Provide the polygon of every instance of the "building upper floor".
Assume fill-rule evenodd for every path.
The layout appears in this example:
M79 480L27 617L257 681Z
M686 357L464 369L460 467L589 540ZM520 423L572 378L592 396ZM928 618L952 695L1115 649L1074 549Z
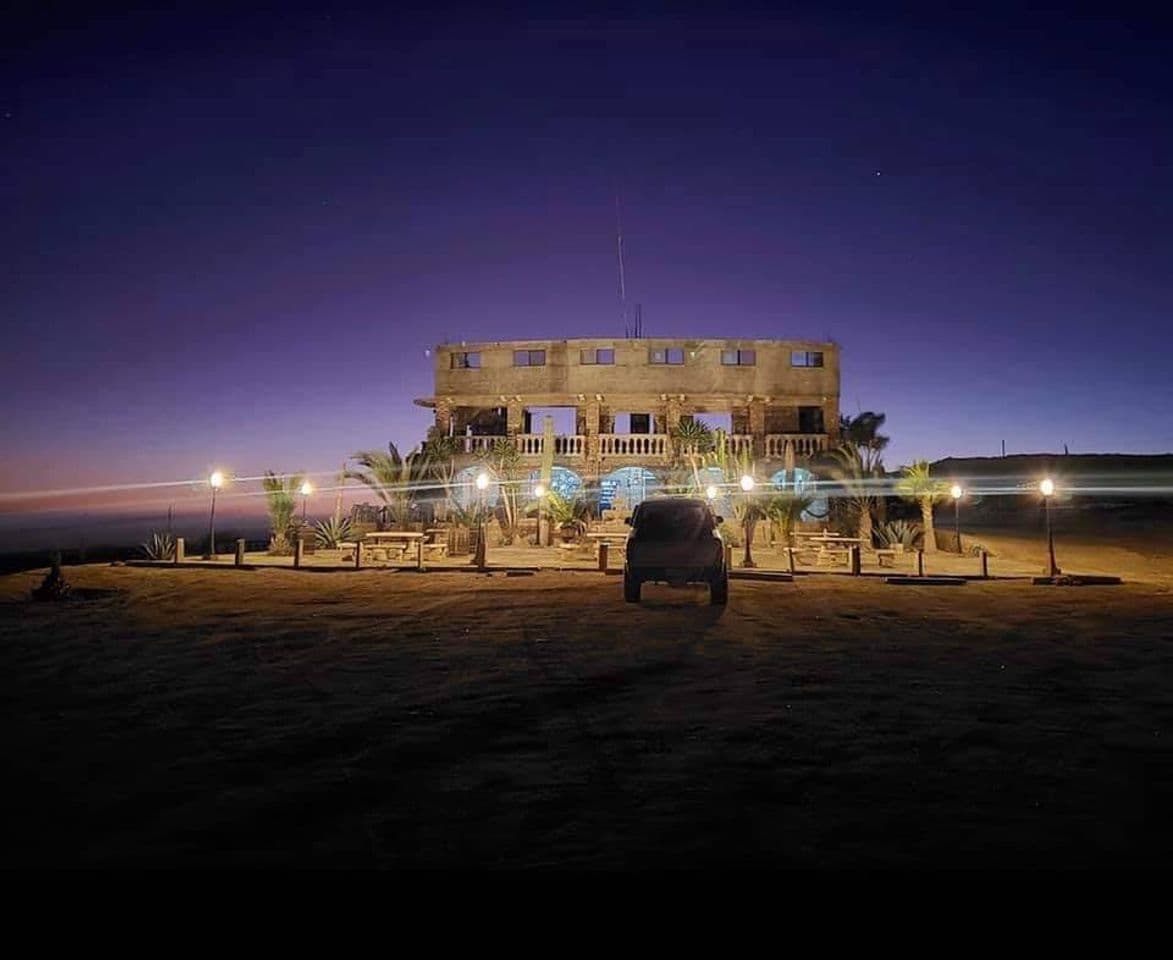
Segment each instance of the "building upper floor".
M445 344L435 348L435 396L458 400L500 396L552 397L602 394L661 393L740 397L839 396L839 347L834 343L803 340L640 338L584 338L563 340L538 340Z

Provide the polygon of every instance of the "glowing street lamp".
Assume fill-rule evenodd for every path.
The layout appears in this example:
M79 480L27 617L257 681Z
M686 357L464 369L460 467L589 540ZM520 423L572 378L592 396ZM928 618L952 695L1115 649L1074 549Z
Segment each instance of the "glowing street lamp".
M1044 503L1046 533L1048 546L1048 577L1055 577L1059 575L1060 571L1056 563L1055 558L1052 527L1050 511L1050 499L1055 491L1055 485L1049 477L1043 479L1039 485L1039 490L1043 497Z
M743 529L745 544L745 551L742 566L751 568L755 566L751 553L751 545L752 531L754 520L752 512L754 508L750 497L756 485L754 478L748 473L740 477L740 487L746 495L746 499Z
M717 497L719 492L716 485L711 484L707 486L706 493L707 498L711 501L714 501Z
M950 490L950 494L953 500L955 508L955 537L959 555L962 551L959 522L959 505L964 492L963 488L958 484L953 484Z
M307 480L302 483L300 488L300 492L303 498L303 525L306 519L308 498L313 492L313 485Z
M214 519L217 491L223 486L225 479L224 473L218 469L209 474L208 482L211 492L211 502L209 522L209 529L208 552L204 555L204 559L213 559L215 555L214 524Z
M478 491L479 506L478 513L478 539L476 553L474 559L478 568L484 570L486 563L486 534L484 518L486 493L490 480L488 473L482 470L475 478L475 485Z

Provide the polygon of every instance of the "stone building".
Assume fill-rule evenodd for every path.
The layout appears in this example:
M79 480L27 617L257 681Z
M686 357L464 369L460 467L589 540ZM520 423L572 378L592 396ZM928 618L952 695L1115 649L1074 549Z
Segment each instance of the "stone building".
M839 416L839 350L834 343L792 340L688 339L613 339L608 338L447 344L435 348L435 394L414 401L435 411L434 434L456 437L469 461L500 437L510 437L526 463L539 467L544 441L541 414L556 408L568 408L562 421L575 424L554 434L554 463L584 481L600 481L630 467L646 476L663 477L677 456L672 435L680 421L701 414L717 414L727 425L726 442L732 455L748 451L763 476L769 477L789 463L798 467L836 441Z

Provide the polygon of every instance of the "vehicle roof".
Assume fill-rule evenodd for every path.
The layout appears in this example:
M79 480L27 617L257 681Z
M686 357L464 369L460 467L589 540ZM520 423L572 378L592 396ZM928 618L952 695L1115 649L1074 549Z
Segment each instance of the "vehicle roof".
M658 497L641 501L637 506L637 510L642 507L654 506L661 507L699 507L709 508L709 503L705 499L697 497L675 496L673 497Z

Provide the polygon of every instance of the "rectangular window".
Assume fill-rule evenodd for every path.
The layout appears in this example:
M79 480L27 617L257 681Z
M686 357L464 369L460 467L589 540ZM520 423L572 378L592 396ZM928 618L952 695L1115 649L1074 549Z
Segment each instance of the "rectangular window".
M799 406L798 411L799 432L803 434L821 434L825 432L824 414L822 407L813 407Z
M614 349L583 349L580 353L580 363L586 365L614 365Z
M821 352L795 351L791 353L791 367L823 367L823 362L824 354Z
M545 350L516 350L513 356L513 366L545 366Z
M751 349L749 350L723 350L721 354L721 361L723 365L730 365L751 366L756 364L756 351Z
M684 352L683 348L654 348L649 351L649 363L659 365L663 364L674 365L684 365Z
M455 352L451 354L451 369L478 369L481 365L481 358L479 352Z

